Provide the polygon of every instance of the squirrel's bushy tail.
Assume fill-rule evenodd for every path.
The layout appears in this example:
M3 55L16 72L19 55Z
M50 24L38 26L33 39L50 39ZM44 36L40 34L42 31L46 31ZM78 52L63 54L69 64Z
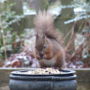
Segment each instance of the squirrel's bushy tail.
M54 39L61 43L62 41L61 42L62 39L60 33L56 31L58 30L56 30L54 24L54 20L52 15L46 11L42 12L39 12L37 16L35 17L34 21L36 33L40 34L38 35L44 35L42 37L46 36L46 37L50 39Z

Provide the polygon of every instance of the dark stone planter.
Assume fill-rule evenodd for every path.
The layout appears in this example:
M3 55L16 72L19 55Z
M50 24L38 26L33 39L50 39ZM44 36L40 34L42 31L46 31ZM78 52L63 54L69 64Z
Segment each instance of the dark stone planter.
M77 84L75 72L70 70L63 70L63 72L67 72L65 74L61 74L49 75L33 75L23 74L23 71L15 71L10 74L10 79L9 84L10 90L76 90L77 88Z

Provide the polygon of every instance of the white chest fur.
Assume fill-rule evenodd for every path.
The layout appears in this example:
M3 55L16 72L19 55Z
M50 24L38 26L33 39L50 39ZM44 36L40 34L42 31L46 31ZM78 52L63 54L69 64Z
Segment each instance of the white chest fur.
M43 59L44 63L49 66L54 66L56 62L55 58L53 58L49 60Z

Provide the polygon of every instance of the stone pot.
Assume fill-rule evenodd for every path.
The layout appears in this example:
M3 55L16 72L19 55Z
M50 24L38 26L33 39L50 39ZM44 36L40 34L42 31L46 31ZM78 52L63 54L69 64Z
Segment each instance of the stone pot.
M69 70L61 70L66 73L61 74L57 74L45 75L31 75L25 74L22 72L27 72L27 70L23 70L25 71L13 71L12 73L11 71L9 84L10 90L76 90L77 88L77 84L75 71Z

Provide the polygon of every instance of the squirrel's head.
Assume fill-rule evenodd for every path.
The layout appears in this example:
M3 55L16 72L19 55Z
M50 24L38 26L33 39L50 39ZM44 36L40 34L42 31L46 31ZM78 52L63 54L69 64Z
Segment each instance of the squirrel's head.
M36 49L38 52L40 59L50 59L51 58L53 54L52 49L53 48L51 42L50 44L50 39L49 41L47 37L44 37L44 41L40 42L38 40L40 39L37 40L36 45Z

